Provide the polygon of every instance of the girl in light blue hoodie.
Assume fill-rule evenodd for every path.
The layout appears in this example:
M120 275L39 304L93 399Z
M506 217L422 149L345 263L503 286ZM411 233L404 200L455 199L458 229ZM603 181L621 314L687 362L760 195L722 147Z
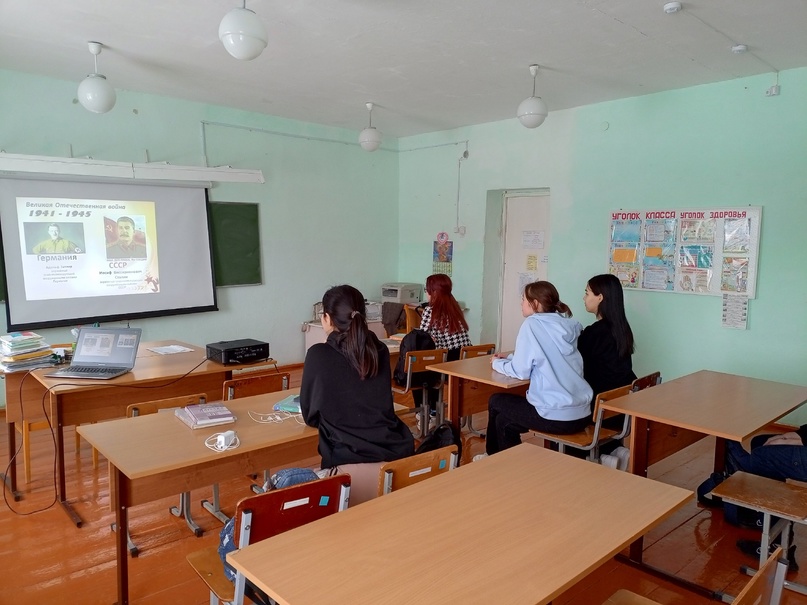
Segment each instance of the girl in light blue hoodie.
M521 443L521 434L530 430L564 434L574 433L582 430L590 423L590 403L593 393L583 376L583 360L577 348L577 340L583 328L578 321L571 319L572 313L568 306L560 301L557 289L549 282L539 281L527 285L522 296L522 314L526 318L519 330L514 353L506 357L494 356L491 361L493 369L508 376L531 381L525 397L506 393L498 393L490 396L486 448L488 456Z

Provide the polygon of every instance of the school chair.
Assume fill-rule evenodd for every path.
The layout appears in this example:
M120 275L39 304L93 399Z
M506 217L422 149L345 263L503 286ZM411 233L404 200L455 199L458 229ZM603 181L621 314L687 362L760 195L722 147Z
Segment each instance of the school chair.
M454 469L458 466L458 446L452 445L386 463L380 468L378 491L379 496L389 493Z
M290 382L290 373L276 371L259 371L228 380L223 383L222 401L227 401L239 398L275 392L288 389ZM227 523L228 517L221 512L219 487L217 483L213 485L212 501L206 499L201 501L202 507L223 523ZM256 493L263 493L263 488L253 483L250 488ZM267 468L264 472L264 484L269 477L269 472Z
M31 464L31 458L30 433L33 431L46 429L50 427L49 421L45 420L32 421L24 420L15 423L15 430L21 434L24 470L25 483L30 483L32 478ZM93 467L97 469L97 462ZM76 434L78 445L78 434ZM98 453L93 450L96 456Z
M350 475L337 475L314 481L250 496L239 501L236 507L236 524L235 528L236 548L241 548L346 509L349 501ZM203 550L188 554L186 558L193 569L206 584L210 592L210 604L217 605L221 602L243 605L247 579L237 570L235 583L228 580L216 544ZM311 570L315 577L317 570Z
M567 446L589 452L588 460L599 461L599 447L608 442L620 440L628 434L630 426L630 416L625 416L620 430L603 427L603 421L609 418L617 416L618 413L605 410L601 407L603 403L629 394L632 390L631 384L596 395L593 416L593 425L587 426L584 430L571 434L557 434L535 431L536 435L542 438L547 442L558 444L559 451L563 453Z
M290 373L273 371L265 372L262 371L253 373L223 382L223 389L222 400L226 401L244 397L269 393L288 389L290 382Z
M495 344L480 344L482 345L465 346L460 349L459 360L470 358L491 355L495 352ZM484 434L474 428L472 422L473 421L472 416L466 416L460 419L460 428L467 426L470 433L476 436L484 438Z
M416 307L408 304L404 306L406 322L406 333L409 333L411 330L419 328L421 323L422 318Z
M613 451L610 456L601 456L600 462L605 465L617 468L621 470L628 470L630 459L630 449L620 446ZM631 393L640 391L657 385L661 383L662 379L659 370L648 375L636 378L631 384ZM622 426L626 419L623 415L616 414L602 424L606 428L618 430ZM628 423L628 432L630 431L630 427Z
M157 413L165 409L181 407L196 404L203 404L207 401L205 392L191 395L181 396L146 402L131 404L127 407L126 416L129 418ZM181 492L179 505L170 508L169 512L177 517L184 517L189 528L198 537L203 536L203 530L193 521L190 510L190 492ZM127 547L132 557L138 557L139 550L133 541L128 527L126 527L127 541ZM112 531L116 531L116 524L112 522L111 527Z
M730 602L734 605L779 605L785 582L785 577L787 570L787 561L782 558L782 551L781 547L775 550L737 596ZM605 605L659 605L658 602L621 588L602 604Z
M432 349L430 350L419 350L406 352L404 370L406 374L405 386L401 389L393 380L392 389L395 393L402 394L410 393L414 389L421 388L422 396L420 414L420 440L428 434L430 411L428 388L435 388L439 390L438 405L442 405L442 389L444 382L444 374L428 371L426 367L438 363L446 362L447 349ZM438 382L435 386L432 381L436 379Z
M636 392L662 383L662 379L659 371L657 371L642 377L636 378L631 385L631 391Z

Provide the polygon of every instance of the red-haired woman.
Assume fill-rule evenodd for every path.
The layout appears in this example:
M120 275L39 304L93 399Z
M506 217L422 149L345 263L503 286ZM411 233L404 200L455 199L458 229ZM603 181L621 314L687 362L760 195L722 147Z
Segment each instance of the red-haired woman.
M426 294L428 303L423 312L420 329L428 332L438 349L448 349L448 360L458 359L461 347L472 345L468 332L468 326L461 308L452 294L452 282L449 276L445 274L433 274L426 279Z
M432 274L426 280L426 293L428 305L424 308L419 329L428 333L434 342L435 348L448 350L447 360L451 361L459 359L460 349L464 346L472 345L468 332L468 325L460 306L452 294L452 282L449 276L445 274ZM431 413L429 428L436 422L436 405L438 397L438 391L434 389L429 389L429 397ZM413 393L416 406L420 406L420 393ZM418 425L422 420L418 414Z

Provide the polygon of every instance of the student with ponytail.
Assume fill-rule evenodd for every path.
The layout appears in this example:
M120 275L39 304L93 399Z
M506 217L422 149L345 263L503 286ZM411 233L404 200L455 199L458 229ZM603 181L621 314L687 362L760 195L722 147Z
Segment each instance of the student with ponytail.
M582 430L589 424L592 390L583 377L583 360L577 348L577 341L582 329L581 323L571 319L572 313L568 306L560 300L556 289L550 282L538 281L527 285L522 296L522 314L526 318L518 332L514 353L504 358L497 355L491 359L493 370L512 377L531 380L526 397L505 393L498 393L490 396L486 446L486 453L490 455L519 444L522 433L533 430L567 434Z
M392 396L389 350L367 326L364 296L355 288L346 284L330 288L323 296L322 324L327 336L327 342L310 346L305 359L300 397L301 411L306 424L319 430L319 450L322 470L331 469L328 474L347 473L351 475L351 506L376 496L379 468L385 462L399 459L414 454L414 442L411 432L395 413Z

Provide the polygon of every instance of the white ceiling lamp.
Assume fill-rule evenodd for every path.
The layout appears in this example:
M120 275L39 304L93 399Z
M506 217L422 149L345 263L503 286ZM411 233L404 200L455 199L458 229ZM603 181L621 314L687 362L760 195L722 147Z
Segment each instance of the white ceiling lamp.
M669 14L673 14L681 11L683 7L681 2L677 1L669 2L664 4L663 9L665 13Z
M242 0L242 8L234 8L225 15L219 26L219 37L227 52L237 59L245 61L257 58L267 46L268 36L264 25L255 13L245 7L246 0Z
M528 67L533 78L533 91L532 96L526 99L519 104L517 111L517 116L522 125L528 128L535 128L541 125L548 115L548 109L546 103L539 97L535 97L536 78L539 67L536 63Z
M109 111L114 107L116 100L116 92L104 75L98 73L98 56L100 53L103 45L99 42L89 41L88 46L90 53L94 55L94 73L87 76L78 86L77 95L78 100L85 109L95 113L105 113Z
M380 147L382 140L382 133L374 127L372 125L372 111L375 105L371 102L367 102L366 107L369 113L369 123L368 127L362 130L359 136L359 145L366 151L371 152L375 151Z
M735 54L742 54L747 53L749 49L747 45L743 44L734 44L731 48L731 52Z

